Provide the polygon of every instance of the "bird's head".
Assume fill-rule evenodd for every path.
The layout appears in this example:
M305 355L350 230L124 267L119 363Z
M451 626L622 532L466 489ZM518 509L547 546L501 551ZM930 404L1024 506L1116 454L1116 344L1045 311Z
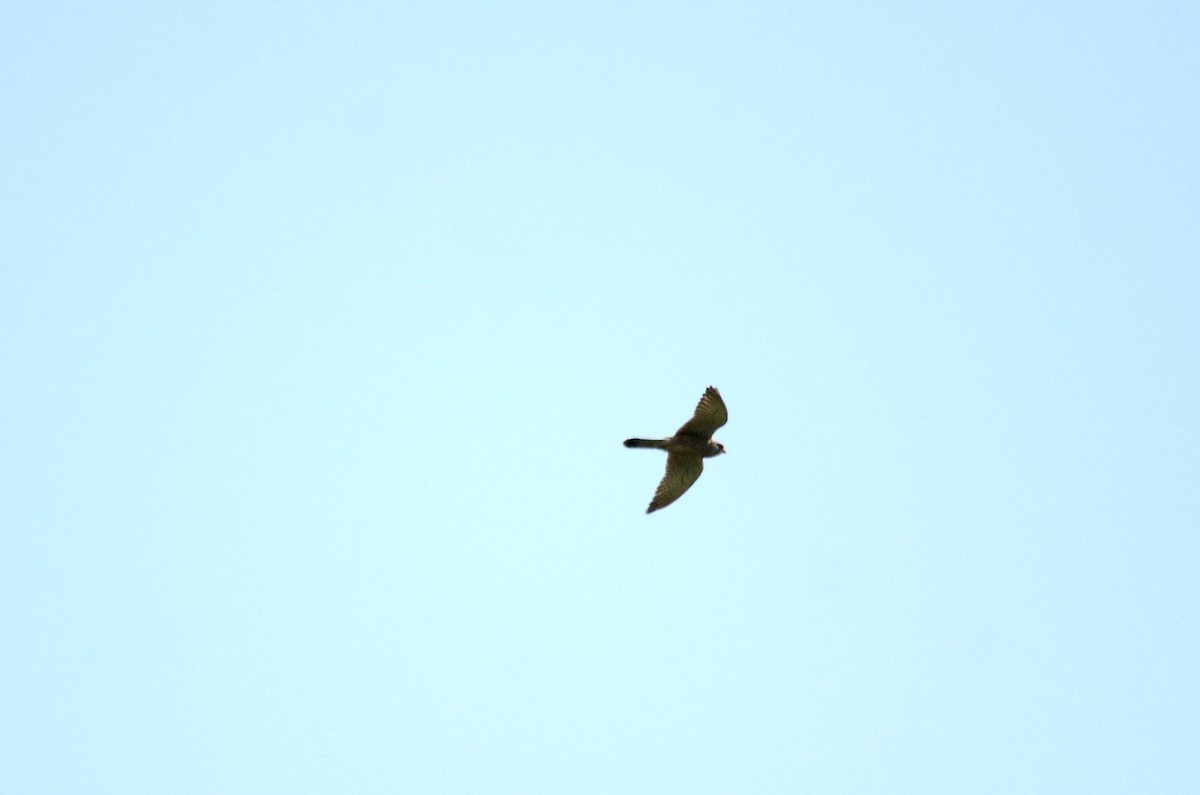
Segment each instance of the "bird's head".
M726 453L726 448L722 443L714 441L710 441L709 446L709 451L708 456L711 457Z

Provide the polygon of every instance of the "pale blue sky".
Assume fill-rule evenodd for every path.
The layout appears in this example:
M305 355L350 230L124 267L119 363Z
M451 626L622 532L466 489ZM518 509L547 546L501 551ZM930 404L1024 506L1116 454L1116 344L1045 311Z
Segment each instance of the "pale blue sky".
M1195 793L1200 785L1200 18L1195 3L817 3L21 4L2 12L0 163L0 506L0 789L6 793L1064 793ZM730 448L678 504L644 515L664 462L660 452L623 449L622 438L671 433L711 383L723 391L731 421L717 436Z

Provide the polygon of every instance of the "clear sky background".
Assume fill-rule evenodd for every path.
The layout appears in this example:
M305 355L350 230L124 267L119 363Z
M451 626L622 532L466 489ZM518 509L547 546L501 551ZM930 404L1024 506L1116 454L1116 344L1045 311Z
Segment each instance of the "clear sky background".
M6 793L733 793L1196 793L1200 787L1200 18L1195 3L439 3L11 4L0 16L0 434L0 789ZM686 419L709 383L723 392L731 419L717 437L729 447L679 503L645 516L665 457L620 446L626 436L667 435Z

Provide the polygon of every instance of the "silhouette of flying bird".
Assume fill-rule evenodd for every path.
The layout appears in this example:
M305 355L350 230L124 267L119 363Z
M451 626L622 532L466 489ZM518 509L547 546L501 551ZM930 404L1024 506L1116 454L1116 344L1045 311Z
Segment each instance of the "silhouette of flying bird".
M631 448L649 448L665 450L668 455L665 473L646 512L651 513L672 503L685 493L700 476L703 470L703 459L726 453L724 445L712 439L713 433L727 422L728 416L726 407L717 389L709 386L700 400L693 416L670 437L656 440L633 438L624 441L625 446Z

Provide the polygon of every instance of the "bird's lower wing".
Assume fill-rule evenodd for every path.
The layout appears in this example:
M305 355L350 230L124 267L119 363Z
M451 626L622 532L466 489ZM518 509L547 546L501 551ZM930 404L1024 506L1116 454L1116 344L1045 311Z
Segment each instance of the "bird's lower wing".
M666 471L647 510L650 513L667 506L683 495L700 476L703 470L703 460L700 456L674 452L668 454Z

